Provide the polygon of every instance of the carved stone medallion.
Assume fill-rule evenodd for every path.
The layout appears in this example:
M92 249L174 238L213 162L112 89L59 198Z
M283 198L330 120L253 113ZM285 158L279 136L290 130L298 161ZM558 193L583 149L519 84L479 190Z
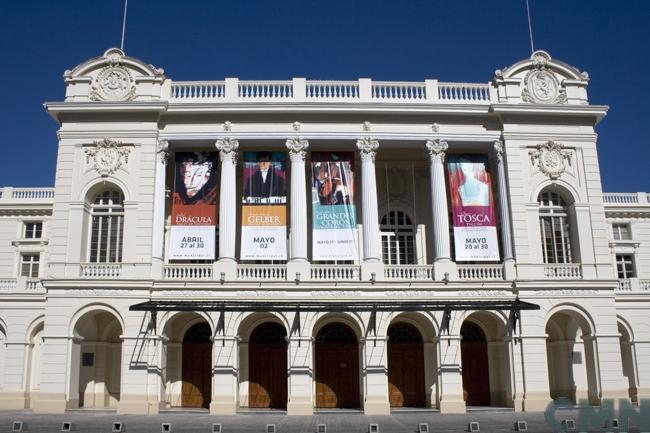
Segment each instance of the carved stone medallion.
M537 145L535 150L530 151L532 165L534 165L536 161L540 171L552 179L557 179L566 169L566 162L570 162L571 153L563 149L563 145L553 141L549 141Z
M103 177L111 175L117 171L121 167L123 163L127 163L130 150L120 147L123 143L105 137L103 140L95 141L95 149L89 149L85 150L87 163L93 162L95 170Z
M534 53L532 59L534 69L528 72L524 79L522 94L522 100L525 102L543 104L560 104L567 102L566 91L562 87L555 75L550 71L548 65L550 60L550 56L544 52L539 51Z
M127 69L118 65L105 67L94 80L91 87L90 96L91 100L98 101L129 101L135 98L135 86L133 78Z

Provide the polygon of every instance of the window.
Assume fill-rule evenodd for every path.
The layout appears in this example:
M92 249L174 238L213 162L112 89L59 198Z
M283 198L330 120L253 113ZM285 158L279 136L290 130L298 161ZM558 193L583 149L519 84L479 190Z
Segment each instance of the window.
M629 224L619 223L612 224L613 238L615 240L631 240L631 233Z
M110 190L99 193L91 206L91 215L92 221L89 254L89 262L121 262L122 258L122 244L124 219L123 194L119 191L113 190Z
M38 277L39 271L39 254L23 254L21 256L20 275L26 277Z
M41 238L42 234L42 222L26 222L24 225L24 239L37 239Z
M566 203L557 192L543 191L539 196L540 227L542 240L543 257L544 263L572 263L572 259L571 244L567 208Z
M616 257L616 262L618 277L620 279L626 279L635 277L633 259L633 255L617 254Z
M416 264L414 231L412 221L408 215L400 211L391 211L382 217L380 225L382 243L383 263L393 265Z

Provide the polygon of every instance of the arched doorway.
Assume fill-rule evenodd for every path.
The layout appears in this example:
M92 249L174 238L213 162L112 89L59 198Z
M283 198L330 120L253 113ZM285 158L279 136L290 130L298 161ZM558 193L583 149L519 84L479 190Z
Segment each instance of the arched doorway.
M187 407L202 407L207 408L211 400L211 378L212 352L211 329L207 322L200 322L191 326L185 333L183 338L182 357L182 383L181 398L182 406Z
M424 357L422 336L415 326L405 323L395 323L388 328L388 363L389 401L391 407L424 407L426 404L424 374Z
M44 323L40 323L31 333L29 338L28 357L26 364L26 373L25 377L26 381L26 391L29 397L29 402L28 407L32 407L36 393L40 390L42 357L41 358L43 342Z
M287 403L287 348L286 331L283 325L271 322L266 322L256 327L249 338L249 408L269 408L286 409Z
M357 337L352 329L343 323L336 322L323 326L317 334L315 342L315 356L316 408L360 408L359 367L359 350Z
M74 329L74 336L71 353L71 362L70 393L72 401L77 397L78 407L91 408L99 408L116 407L120 398L122 350L120 337L123 333L121 325L116 316L105 310L94 310L86 313L77 320Z
M634 345L631 333L623 323L619 321L618 323L618 327L623 374L628 380L628 391L631 401L638 404L638 394L636 370L636 357Z
M489 406L491 402L490 398L489 363L488 358L487 341L484 331L476 324L466 320L461 327L461 351L462 373L464 400L467 406Z
M555 313L548 320L545 330L548 337L546 342L549 384L551 399L565 399L575 403L586 400L593 404L599 404L600 400L598 396L595 360L595 347L590 324L583 315L573 310L566 309Z

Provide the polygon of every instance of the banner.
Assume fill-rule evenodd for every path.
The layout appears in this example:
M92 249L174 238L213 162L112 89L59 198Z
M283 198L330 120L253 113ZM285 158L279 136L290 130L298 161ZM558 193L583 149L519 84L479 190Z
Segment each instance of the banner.
M449 186L451 197L455 246L455 261L500 261L496 227L494 202L491 185L491 177L487 169L487 155L448 155Z
M312 153L312 223L313 227L312 248L312 260L358 260L358 245L354 199L354 175L353 170L354 152L324 152L322 153Z
M217 216L217 154L213 152L178 152L175 156L175 174L172 210L171 232L169 246L169 259L214 259Z
M243 192L242 199L242 217L241 260L287 260L286 185L286 157L284 152L260 152L244 152Z

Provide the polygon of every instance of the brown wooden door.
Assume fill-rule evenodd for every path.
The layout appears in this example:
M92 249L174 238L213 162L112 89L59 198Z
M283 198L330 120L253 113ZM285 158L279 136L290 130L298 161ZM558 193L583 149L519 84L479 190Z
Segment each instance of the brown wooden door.
M389 392L389 400L391 407L424 407L426 402L425 396L424 367L423 347L422 343L394 343L388 342L388 370Z
M320 331L315 344L316 408L360 408L359 370L359 350L356 337L350 328L342 324L336 323L326 326Z
M261 325L252 333L249 345L249 408L274 408L285 409L287 404L287 352L286 333L283 326L271 323Z
M208 407L211 399L211 382L212 346L210 339L211 332L208 323L201 323L194 326L187 331L184 339L182 351L182 376L181 403L183 407Z
M489 369L486 336L477 325L466 322L461 328L462 341L461 342L461 355L464 398L468 406L489 406L491 403L490 396Z

